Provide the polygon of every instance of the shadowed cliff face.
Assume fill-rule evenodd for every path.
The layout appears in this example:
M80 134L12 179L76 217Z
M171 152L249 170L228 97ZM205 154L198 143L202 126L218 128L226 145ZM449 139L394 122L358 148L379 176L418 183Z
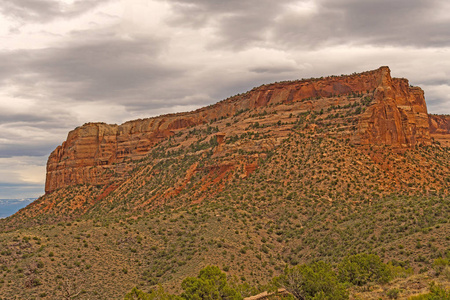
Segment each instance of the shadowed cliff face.
M388 145L400 148L406 148L430 142L429 122L423 92L420 88L410 87L407 80L391 78L389 68L382 67L376 70L353 75L269 84L254 89L248 92L192 112L160 116L147 119L130 121L120 125L109 125L102 123L88 123L70 132L66 141L52 152L47 163L46 193L62 188L79 184L104 185L124 179L127 173L133 169L133 161L143 158L160 142L174 135L180 130L235 116L241 112L261 108L274 111L277 105L295 105L297 111L318 111L343 104L346 95L369 93L374 100L358 118L357 125L348 137L355 145Z

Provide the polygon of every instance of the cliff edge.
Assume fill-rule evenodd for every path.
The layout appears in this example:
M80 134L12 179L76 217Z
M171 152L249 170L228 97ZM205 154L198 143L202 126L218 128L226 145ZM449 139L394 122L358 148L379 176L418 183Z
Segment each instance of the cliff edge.
M144 158L158 143L174 135L181 130L199 125L233 117L243 111L250 111L263 108L269 111L280 105L296 105L297 111L320 111L345 104L347 97L354 95L366 95L368 103L356 120L355 126L350 126L348 138L353 144L362 146L373 145L385 145L404 149L431 142L430 128L449 128L444 121L439 122L429 118L423 92L419 87L411 87L406 79L391 78L389 67L382 67L376 70L345 76L332 76L324 78L293 81L263 85L244 94L238 95L209 106L190 112L165 115L152 118L130 121L120 125L110 125L102 123L89 123L75 129L69 133L66 141L52 152L48 160L45 191L49 193L57 189L80 184L105 185L115 180L122 180L133 167L133 161Z

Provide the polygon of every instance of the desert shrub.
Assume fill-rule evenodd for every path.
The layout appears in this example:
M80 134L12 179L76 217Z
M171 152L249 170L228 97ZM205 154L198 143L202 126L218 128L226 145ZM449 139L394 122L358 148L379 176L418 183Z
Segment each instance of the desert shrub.
M450 281L450 266L445 266L443 270L442 271L442 275L443 275L445 279Z
M339 278L342 282L348 282L355 285L362 286L370 282L383 283L389 282L392 278L391 272L387 265L382 262L379 256L372 254L365 254L363 253L346 257L338 266Z
M413 274L414 272L412 268L408 267L408 263L396 261L397 260L391 260L387 265L387 269L388 267L391 277L390 276L391 279L398 278L405 278Z
M397 299L399 297L400 291L399 289L395 288L391 289L386 293L386 294L389 299Z
M165 292L163 287L159 285L158 289L150 291L149 293L146 293L136 288L132 288L134 289L129 293L125 295L124 300L178 300L182 299L178 296L172 295Z
M436 285L433 281L430 285L430 291L429 293L410 297L409 300L450 300L450 290L446 289L439 285Z
M433 268L438 276L439 275L444 271L444 269L448 268L449 265L450 267L450 260L446 258L438 258L434 260L433 264Z
M310 299L330 299L337 300L349 298L348 293L344 285L338 281L338 277L329 264L322 261L315 262L295 267L289 269L286 268L283 275L275 279L282 286L293 295L297 299L307 300Z
M202 269L197 277L189 277L183 280L182 287L184 291L181 296L183 299L196 300L207 300L222 299L239 300L244 298L237 291L228 284L226 274L221 271L217 266L208 266Z

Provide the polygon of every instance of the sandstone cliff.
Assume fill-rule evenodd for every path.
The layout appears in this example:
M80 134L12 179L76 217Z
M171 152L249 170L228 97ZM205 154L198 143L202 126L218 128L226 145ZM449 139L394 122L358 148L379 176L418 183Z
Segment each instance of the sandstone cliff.
M432 139L440 143L444 146L450 147L450 116L448 115L429 115L429 123L430 135Z
M375 145L381 144L390 145L397 147L410 147L420 144L429 144L430 138L427 109L424 97L423 90L418 87L410 87L407 79L390 78L389 68L380 68L380 80L374 94L375 102L361 117L358 134L354 138L356 143Z
M48 193L57 189L78 184L104 185L122 179L133 167L132 161L144 158L155 145L183 129L232 117L243 111L271 108L276 106L296 104L299 111L317 111L345 104L347 97L357 94L369 95L372 100L363 113L358 116L357 125L348 137L356 145L387 145L399 148L405 148L430 143L430 126L423 91L416 87L410 87L406 79L391 78L389 67L382 67L376 70L347 76L334 76L325 78L277 83L262 86L207 107L185 113L166 115L147 119L130 121L120 125L109 125L102 123L88 123L70 132L66 141L53 152L48 159L45 191Z

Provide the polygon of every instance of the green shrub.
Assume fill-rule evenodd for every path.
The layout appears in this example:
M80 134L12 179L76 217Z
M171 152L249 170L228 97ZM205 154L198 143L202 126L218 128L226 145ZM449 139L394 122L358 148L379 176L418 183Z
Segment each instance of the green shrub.
M217 266L208 266L201 270L199 275L196 277L189 277L182 281L182 287L184 291L181 296L182 298L192 300L207 300L222 299L239 300L243 298L238 292L227 283L226 274L221 271Z
M330 265L322 261L312 263L299 266L289 269L285 269L284 274L276 279L280 285L284 286L286 290L293 294L296 299L302 299L306 300L311 299L332 299L334 300L349 299L349 296L344 284L340 283L336 274L332 269Z
M392 274L388 266L381 261L380 257L374 254L365 254L363 253L346 257L338 266L339 278L342 282L348 282L358 286L362 286L370 282L383 283L389 282L392 278Z
M395 288L391 289L385 294L387 295L389 299L397 299L399 297L400 291L399 289Z
M159 286L157 290L153 290L148 293L146 293L136 288L132 288L134 289L129 293L125 295L124 300L178 300L182 299L178 296L172 295L165 292L163 287Z
M449 266L450 266L450 260L446 258L436 258L433 263L433 267L437 274L438 275L440 275L445 268Z

